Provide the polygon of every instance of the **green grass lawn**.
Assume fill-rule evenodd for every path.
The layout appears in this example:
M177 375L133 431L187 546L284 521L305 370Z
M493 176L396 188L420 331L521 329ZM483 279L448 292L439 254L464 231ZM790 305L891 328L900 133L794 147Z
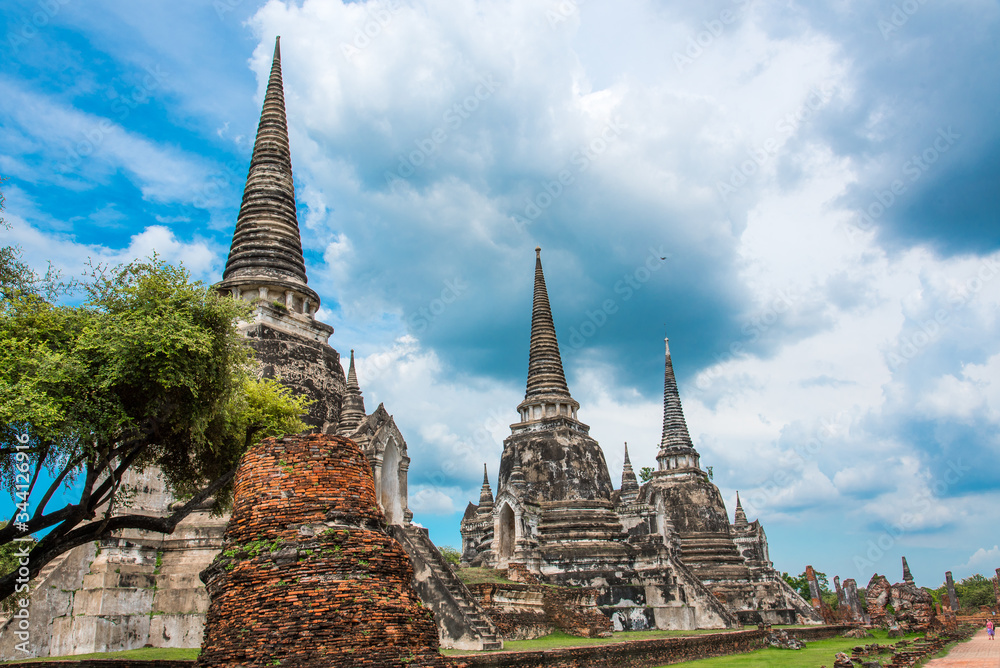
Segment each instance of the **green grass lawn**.
M507 571L481 567L464 567L455 570L457 575L466 585L489 583L517 584L503 576Z
M807 641L804 650L783 650L768 648L745 654L737 654L676 664L694 668L815 668L821 665L831 666L837 652L850 652L854 646L873 643L890 644L886 631L874 630L874 638L860 639L837 637L825 640ZM592 646L625 641L727 632L727 630L714 630L672 631L652 630L644 631L615 633L612 638L581 638L558 631L544 637L533 640L504 642L504 651L534 651L570 647ZM444 655L457 655L478 653L460 650L441 650ZM906 639L920 638L920 634L909 634ZM882 659L887 660L890 654L885 654ZM783 627L793 630L797 627Z
M733 630L721 629L701 629L699 630L658 630L623 632L615 632L611 638L584 638L567 634L561 631L556 631L549 635L537 639L517 641L504 641L504 651L522 651L543 650L567 647L580 647L628 641L670 637L679 637L715 633L731 632ZM441 650L444 655L474 654L479 652L464 650Z
M20 663L63 660L77 660L92 659L115 660L195 660L200 652L200 648L140 648L138 649L108 653L98 653L79 655L19 660L0 663L0 665L8 663Z
M692 668L815 668L822 665L832 666L835 655L839 652L846 652L850 654L852 648L859 645L876 643L881 644L889 644L898 640L889 641L885 630L874 630L874 638L859 639L838 637L825 640L807 641L805 649L799 650L784 650L767 648L744 654L738 654L699 660L672 665L679 665ZM922 636L922 634L908 634L904 639L911 640ZM887 661L891 654L880 655Z

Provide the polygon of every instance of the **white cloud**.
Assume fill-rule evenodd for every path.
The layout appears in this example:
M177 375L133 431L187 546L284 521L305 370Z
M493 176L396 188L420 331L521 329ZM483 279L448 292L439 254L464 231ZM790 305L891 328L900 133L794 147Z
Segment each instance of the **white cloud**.
M183 264L195 279L213 283L220 279L223 263L222 250L205 240L182 241L169 229L161 225L149 225L130 237L128 247L112 248L98 244L86 244L77 242L72 234L64 232L44 232L18 215L8 214L4 215L11 228L4 242L20 247L25 261L37 270L49 263L65 277L82 277L87 270L87 263L115 265L149 257L155 252L165 261L171 264ZM16 199L18 192L14 190L11 199Z
M414 513L430 515L449 515L455 512L457 508L451 497L440 489L417 485L410 492L408 506Z
M1000 563L1000 546L996 545L989 549L981 547L972 554L969 559L961 568L966 569L973 569L986 568L986 576L990 577L989 570L993 569L997 563Z
M108 117L83 112L53 99L25 89L13 80L0 78L0 113L17 127L22 138L31 142L32 151L39 159L39 166L20 173L21 178L50 183L71 189L86 189L97 183L107 183L120 169L126 173L145 198L158 202L180 202L205 208L220 205L216 193L206 187L212 170L205 160L168 145L162 145L128 130Z

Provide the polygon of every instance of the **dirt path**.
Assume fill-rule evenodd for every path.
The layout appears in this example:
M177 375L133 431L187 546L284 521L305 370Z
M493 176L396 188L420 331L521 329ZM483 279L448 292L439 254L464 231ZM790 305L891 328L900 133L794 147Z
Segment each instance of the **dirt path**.
M924 668L1000 668L1000 639L988 640L985 629L981 629L970 641L956 645L946 657L932 660L926 664Z

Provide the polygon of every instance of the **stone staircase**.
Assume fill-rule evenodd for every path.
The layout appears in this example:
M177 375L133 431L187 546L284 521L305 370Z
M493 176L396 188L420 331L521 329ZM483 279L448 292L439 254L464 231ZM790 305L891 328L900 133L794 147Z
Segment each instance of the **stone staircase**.
M442 647L458 649L491 650L500 650L504 646L497 636L497 629L456 574L429 537L427 529L411 525L403 526L395 525L390 528L393 535L409 556L413 566L414 574L413 586L424 604L433 611L438 628Z

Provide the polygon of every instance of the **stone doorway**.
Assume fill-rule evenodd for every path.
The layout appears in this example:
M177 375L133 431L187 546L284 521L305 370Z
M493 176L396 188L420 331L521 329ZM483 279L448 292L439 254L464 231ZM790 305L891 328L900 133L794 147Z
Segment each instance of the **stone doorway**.
M401 456L399 448L394 439L389 439L383 451L379 495L380 504L385 515L386 522L391 525L403 525L403 519L402 502L400 492L400 472Z
M516 537L515 513L509 504L504 504L499 516L499 558L502 564L506 562L513 557Z

